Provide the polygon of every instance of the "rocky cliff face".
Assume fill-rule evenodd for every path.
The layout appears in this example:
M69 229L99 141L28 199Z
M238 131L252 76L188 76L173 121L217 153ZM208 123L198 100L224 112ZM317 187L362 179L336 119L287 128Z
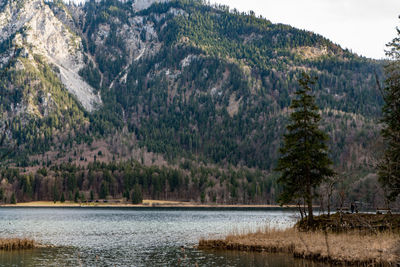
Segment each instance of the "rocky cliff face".
M93 88L86 83L79 75L78 72L84 65L83 58L81 38L73 32L55 17L51 9L41 0L28 0L24 1L8 1L6 5L2 8L0 15L0 42L5 42L7 39L10 44L23 50L22 55L26 58L32 59L34 55L42 55L47 61L47 62L57 68L59 77L69 92L73 94L87 111L92 111L101 104L101 99L99 95L94 92ZM6 64L10 51L5 51L3 57L2 63Z
M148 8L155 3L164 3L170 1L168 0L134 0L132 6L134 10L138 11L143 10Z

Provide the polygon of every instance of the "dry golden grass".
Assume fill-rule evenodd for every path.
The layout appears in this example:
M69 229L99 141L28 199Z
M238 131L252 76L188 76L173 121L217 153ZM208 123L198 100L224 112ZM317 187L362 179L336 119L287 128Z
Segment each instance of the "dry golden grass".
M13 250L30 249L36 247L37 245L35 242L35 241L29 239L11 238L4 238L0 239L0 249L3 250Z
M296 257L306 258L334 263L362 264L380 264L387 265L400 262L400 235L391 233L365 234L356 231L338 234L319 231L315 232L301 232L293 228L285 230L268 229L268 228L253 233L243 234L234 234L228 235L224 240L201 240L199 243L199 248L206 249L224 249L235 250L258 251L291 253Z
M207 208L211 207L222 208L226 207L229 208L233 207L238 208L247 208L251 207L255 208L278 207L282 207L277 205L235 205L213 204L205 204L194 202L173 201L157 200L153 200L145 199L142 204L135 205L130 202L123 202L121 198L119 203L113 202L115 200L110 200L109 202L105 203L101 201L99 202L81 203L77 203L70 201L65 201L64 203L58 202L54 203L53 201L40 201L24 202L20 202L16 204L4 204L0 206L11 207L70 207L184 207L188 208L201 207ZM289 205L287 207L294 207Z

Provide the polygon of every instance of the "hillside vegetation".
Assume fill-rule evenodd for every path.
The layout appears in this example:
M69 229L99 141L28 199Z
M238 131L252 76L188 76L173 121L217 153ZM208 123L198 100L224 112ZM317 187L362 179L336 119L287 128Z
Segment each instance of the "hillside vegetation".
M136 11L130 1L88 1L84 6L66 5L58 1L46 3L54 19L63 24L76 42L83 64L78 73L103 100L89 113L77 97L70 95L68 85L62 83L60 70L37 51L27 37L18 48L18 56L13 67L0 83L2 112L3 122L10 121L11 126L7 131L8 149L17 147L4 163L9 168L3 171L3 188L8 202L14 192L20 200L39 200L79 194L89 199L91 190L96 198L106 194L113 197L129 196L135 184L139 184L145 195L157 199L174 199L231 203L274 203L277 189L273 171L287 120L291 94L297 89L299 76L305 71L319 78L315 87L317 102L322 111L323 127L330 137L331 156L337 171L347 178L342 187L349 185L353 197L372 204L377 201L371 196L377 189L372 167L383 146L379 138L379 116L383 101L376 87L375 72L381 78L383 62L360 57L319 35L256 17L253 13L247 14L231 11L225 6L210 7L199 1L180 0L154 5L147 9ZM4 59L10 52L10 48L18 37L31 30L21 28L21 32L0 40L0 53ZM35 0L20 1L22 6ZM360 194L363 190L370 193L366 196ZM96 142L102 142L102 146L95 146ZM150 160L142 155L152 155Z

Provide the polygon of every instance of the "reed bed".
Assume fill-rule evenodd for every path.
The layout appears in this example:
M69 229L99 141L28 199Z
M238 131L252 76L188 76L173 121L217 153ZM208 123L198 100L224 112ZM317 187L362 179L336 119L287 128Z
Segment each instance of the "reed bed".
M7 251L15 250L30 249L34 248L38 246L34 240L27 239L23 238L0 238L0 250L9 250Z
M400 263L400 237L397 233L389 232L381 232L374 234L365 234L365 232L355 231L344 233L336 233L324 231L312 231L306 232L293 228L283 230L273 229L266 227L255 232L244 234L231 234L222 239L207 240L203 239L199 241L199 249L214 249L231 250L252 251L276 253L287 253L291 254L295 257L336 264L342 264L364 266L395 266L395 264Z

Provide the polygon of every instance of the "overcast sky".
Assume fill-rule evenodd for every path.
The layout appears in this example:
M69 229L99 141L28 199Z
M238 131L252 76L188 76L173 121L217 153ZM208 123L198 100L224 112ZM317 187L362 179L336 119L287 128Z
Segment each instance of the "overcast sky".
M400 14L400 0L209 0L213 3L218 3L228 5L232 8L236 8L240 11L246 11L253 10L257 15L261 15L274 23L280 23L289 24L295 27L312 31L320 34L326 37L332 41L361 55L379 59L385 57L384 51L386 43L392 40L396 35L396 26L400 26L400 21L398 17Z

